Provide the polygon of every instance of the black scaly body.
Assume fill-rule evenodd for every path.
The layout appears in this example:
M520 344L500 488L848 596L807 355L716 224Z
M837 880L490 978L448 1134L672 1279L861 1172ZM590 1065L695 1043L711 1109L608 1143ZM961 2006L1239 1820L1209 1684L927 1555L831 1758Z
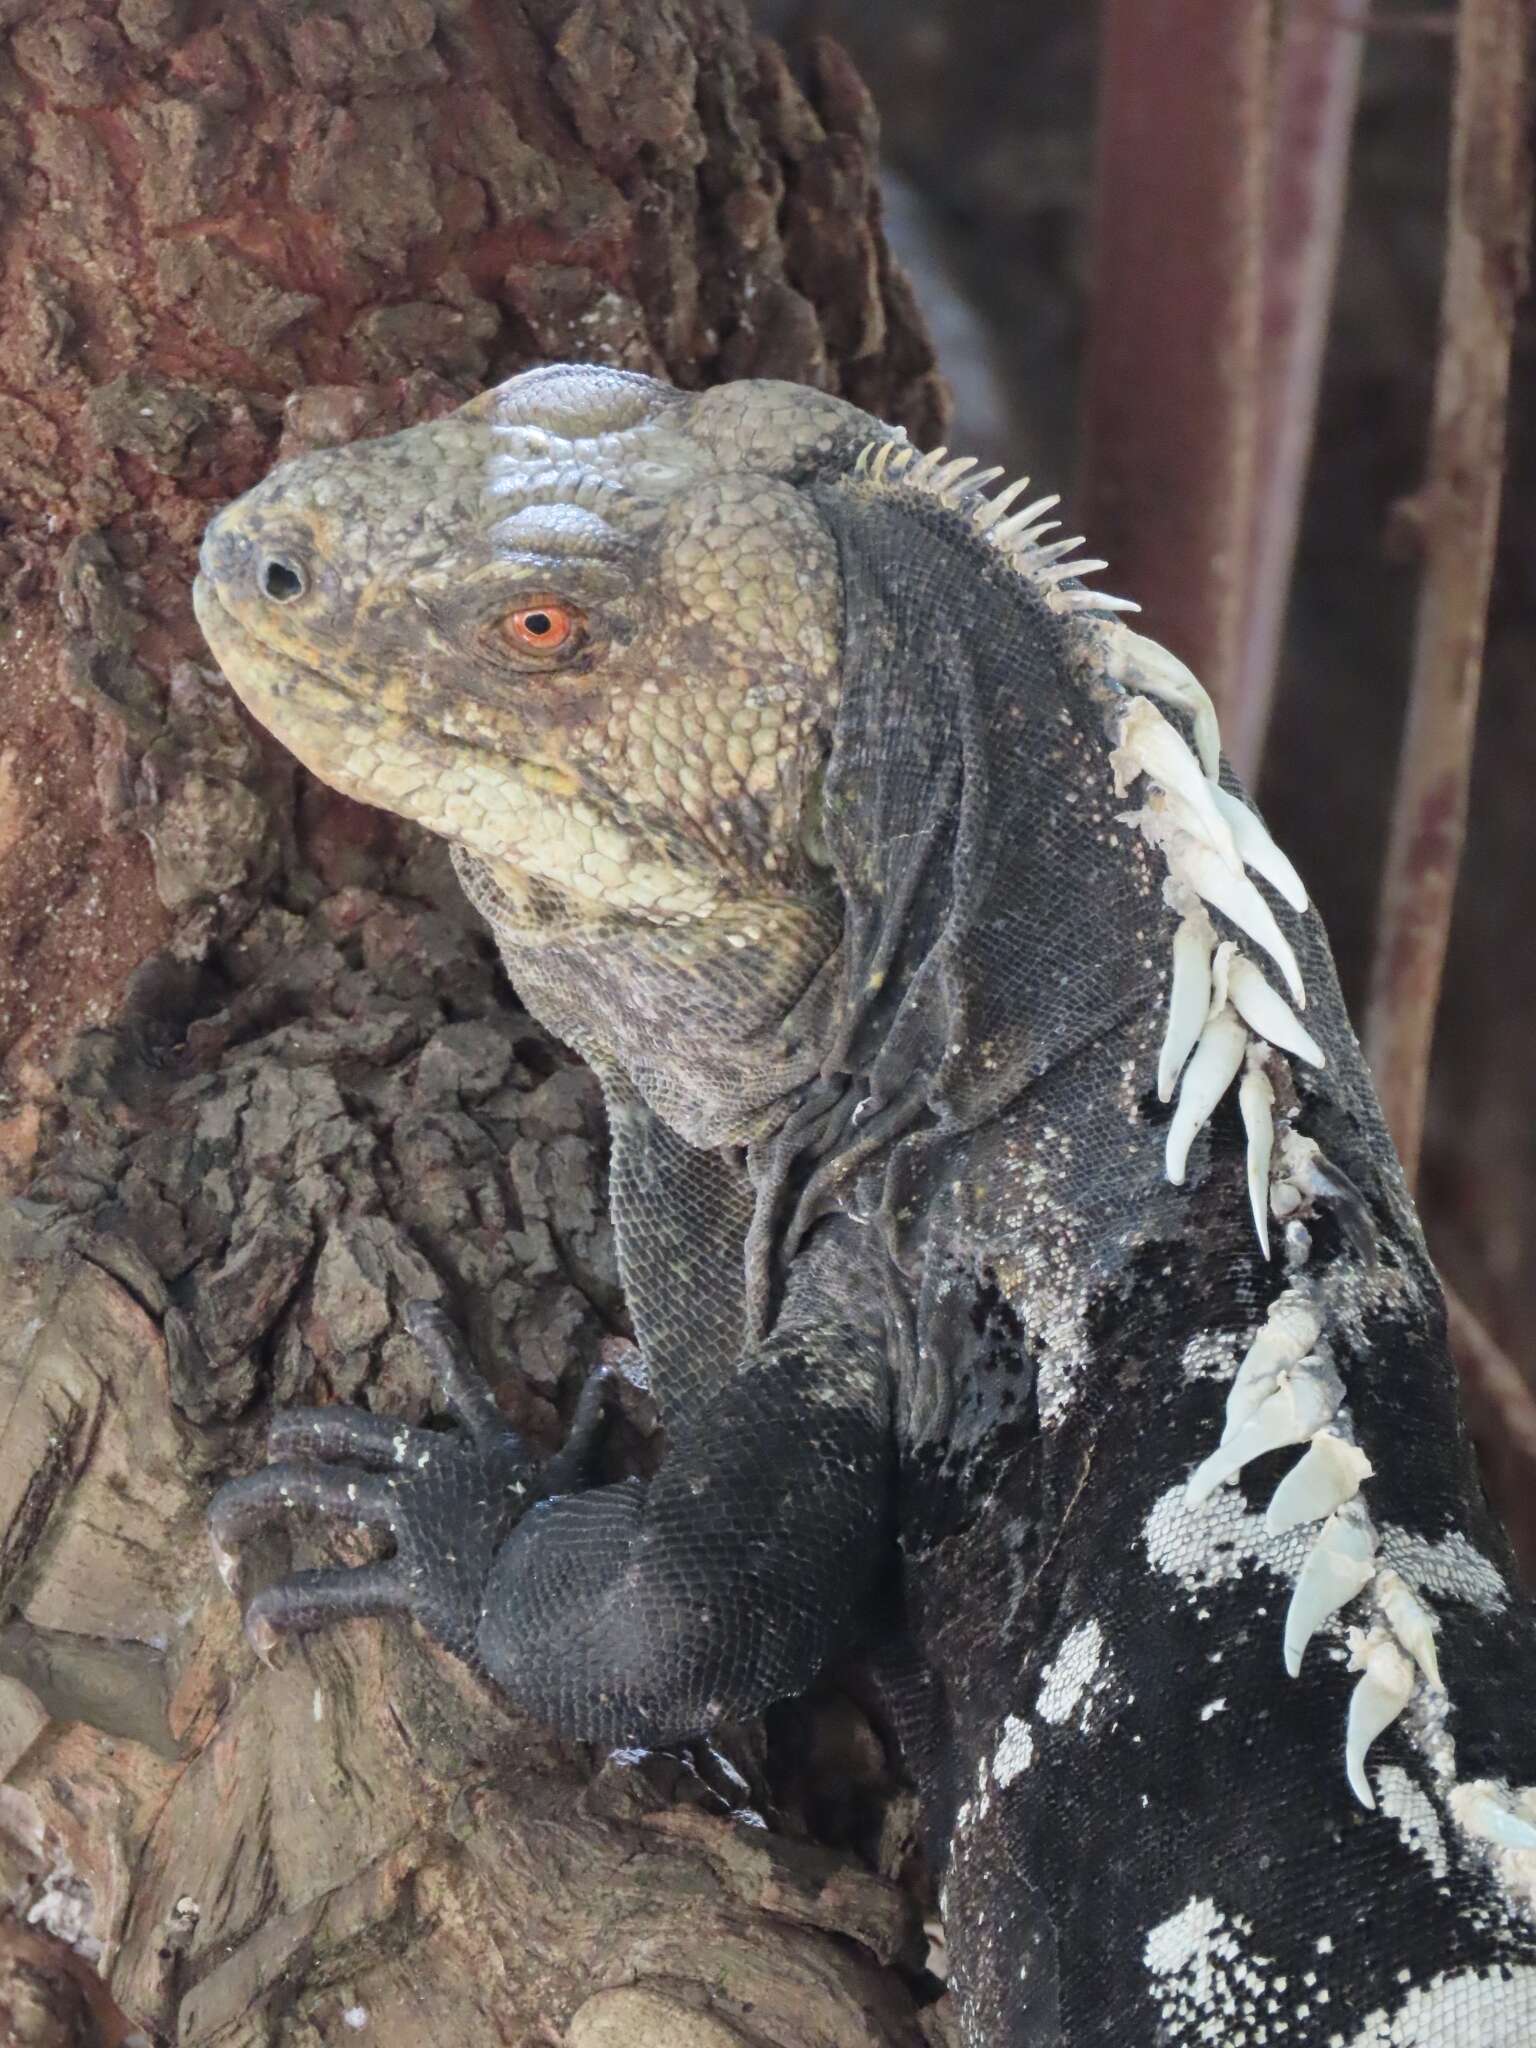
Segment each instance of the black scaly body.
M1457 1413L1442 1302L1342 1004L1319 923L1267 898L1296 954L1325 1068L1271 1062L1276 1122L1319 1148L1266 1259L1255 1241L1235 1088L1196 1139L1184 1185L1167 1179L1157 1075L1173 929L1165 860L1117 789L1111 759L1129 699L1092 665L1093 632L976 527L973 504L855 467L850 439L794 476L836 545L844 609L839 702L829 724L819 827L838 912L830 951L783 1047L814 1015L820 1059L739 1145L699 1148L670 1129L614 1061L603 1069L614 1125L613 1201L630 1304L670 1434L658 1478L583 1491L578 1459L532 1473L435 1325L447 1392L470 1411L457 1443L330 1410L280 1421L278 1449L312 1456L232 1483L214 1510L223 1544L288 1505L377 1520L397 1531L398 1563L301 1576L260 1593L249 1611L258 1638L354 1613L406 1610L520 1705L574 1735L608 1743L673 1741L789 1693L898 1601L902 1638L870 1647L913 1675L896 1705L927 1800L964 2041L984 2048L1516 2048L1536 2040L1536 1853L1521 1847L1518 1788L1536 1783L1536 1639L1480 1493ZM1345 1782L1351 1625L1386 1643L1384 1672L1412 1667L1383 1633L1380 1579L1318 1628L1296 1678L1281 1663L1285 1608L1317 1528L1268 1535L1264 1507L1304 1445L1266 1453L1197 1506L1184 1486L1217 1443L1236 1366L1282 1296L1310 1302L1370 1475L1363 1487L1380 1555L1435 1616L1438 1665L1365 1752L1374 1811ZM525 950L502 932L510 972L534 1008L578 1041L581 935ZM468 855L464 879L495 922L495 887Z

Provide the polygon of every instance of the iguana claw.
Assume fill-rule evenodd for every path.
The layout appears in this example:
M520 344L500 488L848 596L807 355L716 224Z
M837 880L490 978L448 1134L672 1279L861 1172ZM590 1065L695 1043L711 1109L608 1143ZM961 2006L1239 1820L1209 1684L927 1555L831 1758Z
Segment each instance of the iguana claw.
M415 1301L405 1311L406 1326L423 1348L460 1427L450 1430L416 1428L346 1404L281 1412L273 1418L268 1443L277 1461L225 1483L210 1505L210 1533L220 1576L233 1592L239 1577L239 1545L259 1531L298 1513L369 1528L389 1540L389 1554L367 1565L296 1571L259 1591L245 1607L246 1636L263 1663L270 1665L281 1638L344 1620L395 1612L412 1613L436 1639L473 1664L483 1587L498 1546L531 1503L580 1485L601 1423L606 1367L588 1378L565 1449L539 1466L499 1409L457 1332L436 1305Z

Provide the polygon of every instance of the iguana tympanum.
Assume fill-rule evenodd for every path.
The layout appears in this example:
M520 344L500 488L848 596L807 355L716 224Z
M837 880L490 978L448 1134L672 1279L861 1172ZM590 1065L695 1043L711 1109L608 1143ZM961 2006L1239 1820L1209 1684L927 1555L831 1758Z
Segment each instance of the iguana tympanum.
M221 1550L295 1509L383 1528L396 1547L373 1565L295 1574L250 1601L257 1642L353 1616L403 1611L533 1716L600 1744L659 1744L762 1709L862 1637L900 1678L895 1709L926 1799L964 2041L990 2048L1527 2048L1535 2040L1536 1643L1459 1426L1441 1297L1302 885L1223 765L1209 700L1181 663L1130 629L1036 500L817 391L765 380L691 394L605 368L535 370L408 432L291 461L214 519L203 546L198 618L245 704L326 782L441 833L528 1006L596 1067L612 1116L612 1202L629 1305L670 1436L655 1479L583 1488L580 1446L552 1468L531 1465L441 1318L414 1313L463 1428L424 1432L345 1406L278 1415L271 1466L226 1485L213 1510Z

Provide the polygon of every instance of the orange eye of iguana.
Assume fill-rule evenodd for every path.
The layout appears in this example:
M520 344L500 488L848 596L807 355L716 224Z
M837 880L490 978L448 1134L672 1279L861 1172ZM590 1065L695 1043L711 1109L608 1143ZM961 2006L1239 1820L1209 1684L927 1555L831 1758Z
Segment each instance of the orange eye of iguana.
M503 619L502 629L508 640L520 649L544 653L555 652L570 648L578 640L584 624L583 615L573 607L551 601L514 610Z

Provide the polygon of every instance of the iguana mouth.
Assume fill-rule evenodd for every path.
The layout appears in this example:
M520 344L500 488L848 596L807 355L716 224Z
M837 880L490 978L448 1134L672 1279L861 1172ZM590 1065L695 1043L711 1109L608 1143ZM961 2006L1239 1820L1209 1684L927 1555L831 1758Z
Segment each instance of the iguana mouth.
M205 572L195 577L192 595L194 614L227 679L243 698L249 689L281 702L290 696L300 677L310 679L318 690L348 696L327 673L273 645L240 619L220 595L213 579ZM256 678L258 666L264 672Z

